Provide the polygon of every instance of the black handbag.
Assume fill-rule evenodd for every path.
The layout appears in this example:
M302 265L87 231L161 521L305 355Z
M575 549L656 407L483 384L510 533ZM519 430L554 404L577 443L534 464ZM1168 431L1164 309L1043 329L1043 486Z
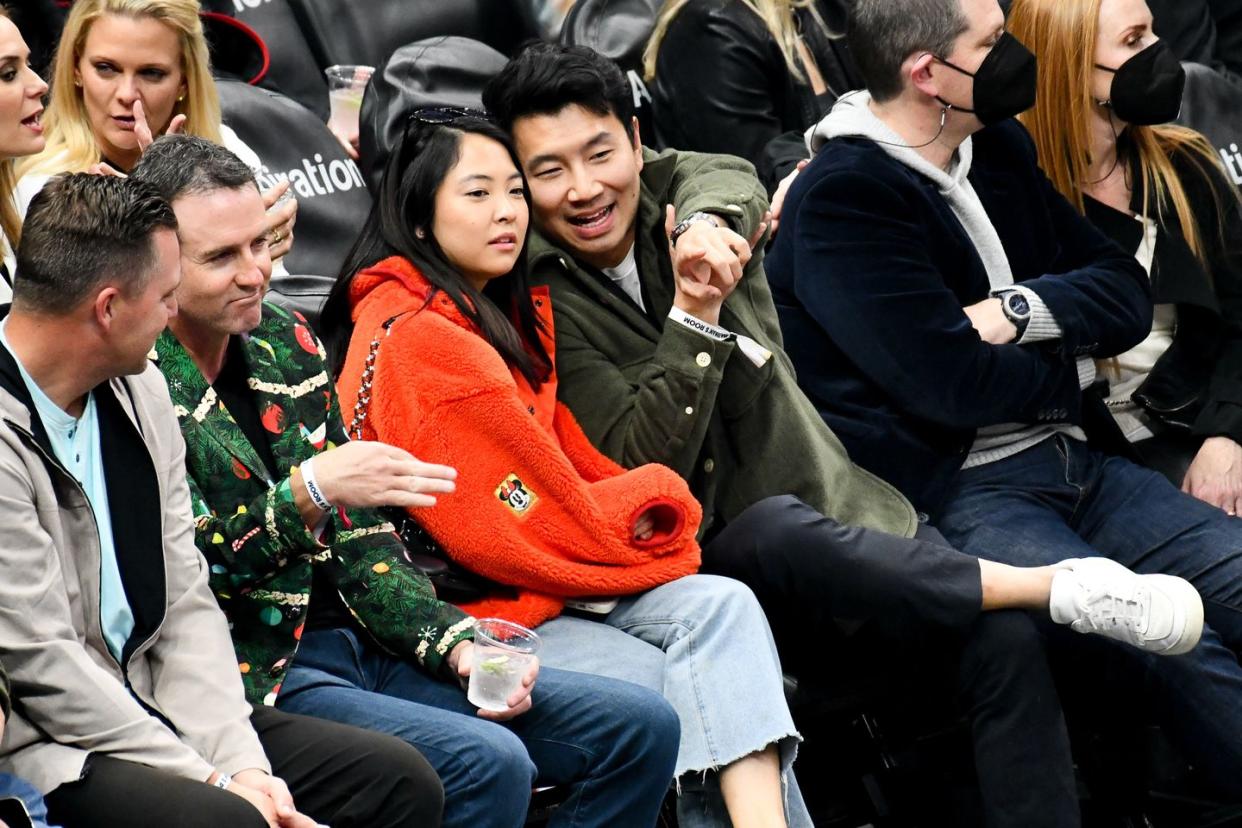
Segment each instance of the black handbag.
M377 510L392 523L406 550L406 556L410 563L430 579L438 598L448 603L459 604L476 602L491 596L517 597L513 588L493 581L469 570L454 561L437 541L413 518L402 508L388 507ZM377 356L382 339L378 333L371 342L360 385L358 399L348 431L350 439L362 439L362 427L369 413L370 393ZM393 325L404 313L392 317L382 324L383 338L387 338Z
M514 590L475 573L454 562L440 544L415 520L402 509L392 507L379 510L393 525L407 551L407 560L430 580L439 599L448 603L459 604L476 602L491 596L506 594L516 597Z

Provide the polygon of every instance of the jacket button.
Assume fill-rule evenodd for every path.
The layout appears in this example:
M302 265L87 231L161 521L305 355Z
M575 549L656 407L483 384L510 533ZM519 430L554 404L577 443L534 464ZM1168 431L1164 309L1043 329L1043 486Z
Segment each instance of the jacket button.
M542 300L537 299L534 303L536 307L540 307L540 309L543 305L543 304Z
M711 356L706 352L699 352L696 357L696 362L699 367L706 368L711 364Z
M714 461L711 457L705 460L703 468L705 472L709 474L713 472L715 467Z
M688 417L689 416L694 414L694 408L688 405L685 409L685 413Z

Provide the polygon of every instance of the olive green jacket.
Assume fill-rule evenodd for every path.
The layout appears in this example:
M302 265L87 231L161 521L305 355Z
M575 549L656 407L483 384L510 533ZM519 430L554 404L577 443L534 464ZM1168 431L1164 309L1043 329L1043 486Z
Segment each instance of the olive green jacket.
M704 506L704 528L717 517L727 522L761 498L791 493L838 522L911 537L918 523L913 508L895 489L851 462L846 451L796 384L793 367L783 350L776 312L763 269L761 248L751 259L740 283L721 308L720 327L753 338L772 352L772 358L757 368L731 341L719 342L666 318L674 298L673 272L664 229L664 206L672 202L679 217L699 210L724 216L736 232L750 238L769 205L749 162L730 156L667 151L658 155L648 150L642 172L635 255L649 311L646 315L602 275L539 235L532 238L530 262L533 283L549 285L553 297L559 394L600 450L628 468L652 462L668 465L685 477Z

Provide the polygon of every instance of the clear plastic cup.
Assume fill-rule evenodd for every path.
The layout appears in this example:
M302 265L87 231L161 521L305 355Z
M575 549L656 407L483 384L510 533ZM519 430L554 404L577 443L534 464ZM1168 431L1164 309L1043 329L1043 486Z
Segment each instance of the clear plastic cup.
M330 111L329 127L336 135L356 139L359 129L360 110L364 91L374 71L374 67L361 65L333 65L324 70L328 82Z
M482 709L501 712L508 710L507 700L517 689L536 657L541 641L535 632L518 624L496 618L485 618L477 620L467 696L470 703Z

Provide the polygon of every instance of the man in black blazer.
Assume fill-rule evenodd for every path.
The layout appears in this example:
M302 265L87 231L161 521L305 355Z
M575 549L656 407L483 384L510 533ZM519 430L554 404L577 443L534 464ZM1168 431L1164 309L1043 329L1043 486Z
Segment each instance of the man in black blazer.
M1098 555L1144 572L1183 575L1202 593L1208 625L1194 651L1163 661L1095 641L1064 645L1098 649L1154 708L1178 744L1230 795L1242 796L1242 672L1235 653L1242 645L1242 522L1175 490L1163 477L1100 449L1118 443L1105 413L1085 402L1081 390L1094 380L1098 365L1138 344L1152 329L1150 288L1139 264L1094 230L1054 190L1037 166L1033 142L1013 117L1034 103L1035 59L1005 29L997 0L872 0L854 6L847 37L868 89L845 97L808 137L817 156L790 189L779 234L766 263L787 346L802 386L856 461L900 488L958 550L1023 566ZM1185 620L1173 613L1148 623L1173 629ZM1118 618L1134 611L1125 600L1112 609Z

